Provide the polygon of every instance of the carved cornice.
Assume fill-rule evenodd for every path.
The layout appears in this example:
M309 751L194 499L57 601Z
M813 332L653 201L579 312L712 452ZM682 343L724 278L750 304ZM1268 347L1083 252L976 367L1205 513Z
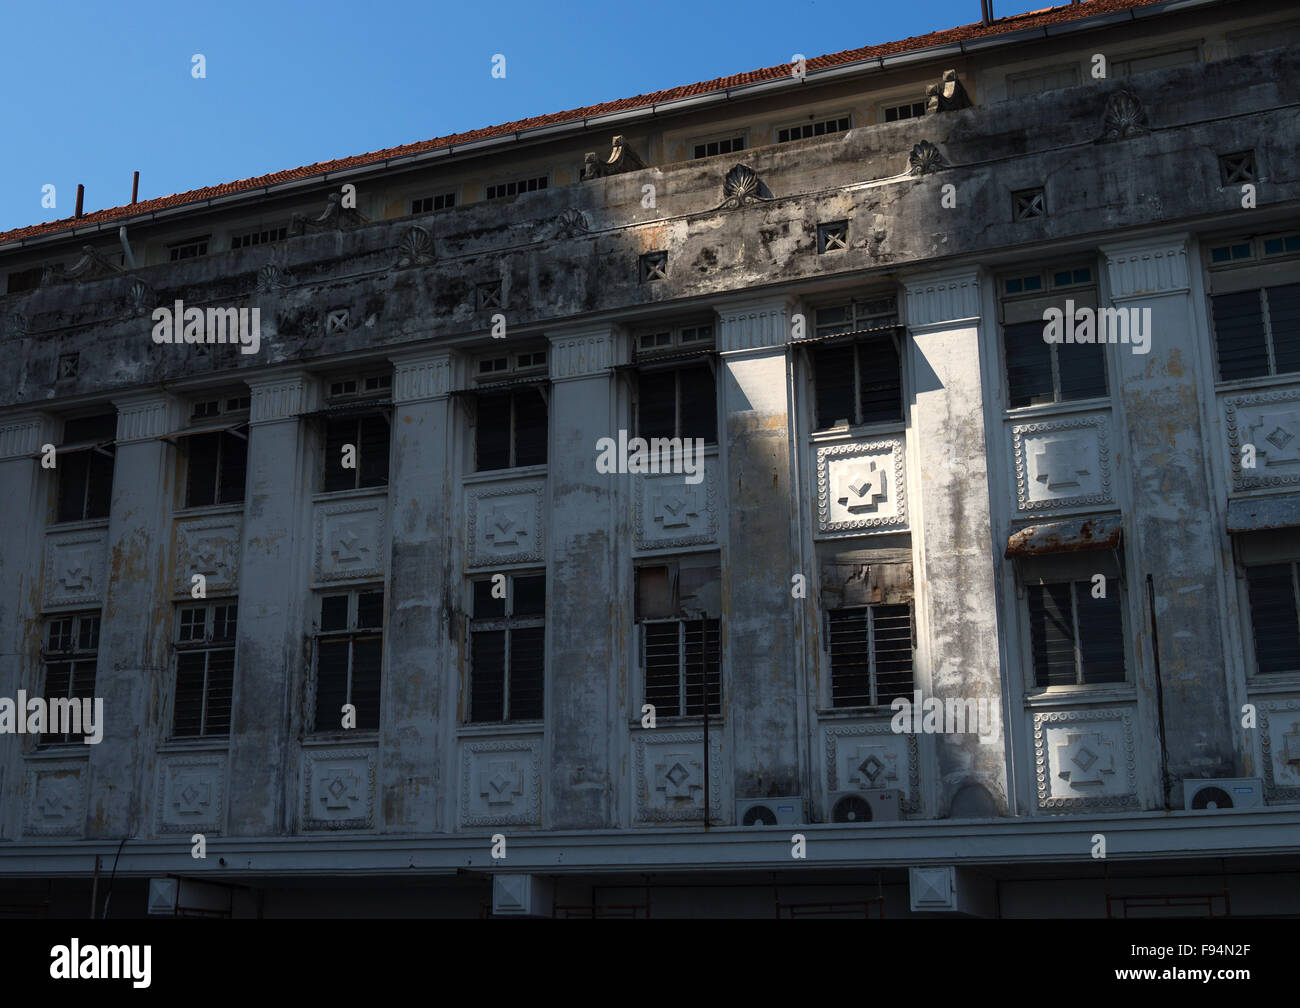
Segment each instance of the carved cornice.
M177 428L183 419L183 404L172 396L158 393L113 400L117 411L117 423L116 440L119 445L140 442L152 441Z
M548 334L551 343L550 356L550 377L555 381L590 377L607 373L614 362L615 338L613 330L608 326L584 330Z
M1158 295L1185 293L1191 288L1187 264L1187 244L1181 236L1173 239L1130 245L1104 246L1100 249L1106 258L1112 301Z
M250 425L296 419L299 414L310 410L314 405L317 383L305 374L261 377L253 376L246 379L251 395Z
M719 317L718 349L723 353L785 346L790 340L790 319L793 300L787 297L730 302L714 305Z
M968 325L977 323L981 315L979 273L971 271L905 280L908 328L914 329L960 322Z
M0 421L0 460L26 457L38 451L43 443L51 443L48 422L44 417L37 415L8 417Z
M451 355L447 352L417 356L391 358L394 365L393 402L395 406L406 405L445 398L449 395L451 371Z

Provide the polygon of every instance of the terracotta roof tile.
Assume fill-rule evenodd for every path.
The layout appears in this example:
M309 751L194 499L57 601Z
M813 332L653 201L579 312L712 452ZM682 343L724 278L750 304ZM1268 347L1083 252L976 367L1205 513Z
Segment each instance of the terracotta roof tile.
M538 127L576 121L586 118L699 95L720 92L734 87L783 78L789 73L789 64L784 64L569 110L542 115L428 140L295 168L260 176L83 214L81 218L67 218L0 232L0 244L127 218L290 181L304 179L408 155ZM988 26L976 23L890 42L814 57L807 61L808 70L819 70L865 60L1030 28L1037 28L1157 3L1161 0L1089 0L998 19Z

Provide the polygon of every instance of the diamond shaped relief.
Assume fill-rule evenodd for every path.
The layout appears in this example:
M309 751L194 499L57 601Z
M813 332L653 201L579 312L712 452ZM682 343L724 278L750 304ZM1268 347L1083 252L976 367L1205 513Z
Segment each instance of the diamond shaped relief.
M865 742L845 742L840 752L843 761L841 778L846 787L866 789L881 787L898 782L898 754L890 746Z
M541 737L514 737L498 739L463 740L461 744L461 772L459 804L461 826L503 826L507 825L538 826L540 821L540 762Z
M1246 426L1246 441L1256 446L1256 467L1264 469L1300 465L1300 439L1296 439L1300 431L1300 414L1290 410L1261 412L1254 421Z
M355 504L318 506L316 534L316 563L314 578L318 581L353 579L384 574L385 564L384 550L386 514L383 502L365 502Z
M195 774L186 774L177 778L174 793L173 806L178 813L189 815L201 814L207 810L211 802L212 785L208 777Z
M656 782L656 790L664 792L667 798L694 801L698 792L703 792L703 771L701 761L688 754L678 753L667 755L665 759L653 765Z
M1096 732L1082 733L1067 733L1065 742L1057 745L1059 776L1068 781L1074 786L1103 783L1102 774L1115 774L1113 747L1111 740Z
M346 769L340 769L320 776L318 789L319 799L324 808L332 812L352 810L360 798L360 776Z
M370 829L374 826L375 756L373 750L322 750L304 752L302 774L303 789L302 826L306 829Z

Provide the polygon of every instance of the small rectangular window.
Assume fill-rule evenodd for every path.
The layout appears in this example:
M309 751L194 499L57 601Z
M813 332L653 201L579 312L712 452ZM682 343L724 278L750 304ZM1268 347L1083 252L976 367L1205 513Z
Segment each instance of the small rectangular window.
M287 233L287 227L280 227L253 231L232 235L230 249L235 250L278 242L285 240Z
M488 723L543 720L544 711L545 629L545 575L530 573L478 580L472 583L473 604L470 619L469 723Z
M691 145L693 151L692 158L697 159L705 157L739 152L746 149L746 142L743 134L718 139L696 142Z
M813 137L845 132L850 129L850 116L838 116L785 127L777 128L777 143L783 143Z
M522 193L543 190L547 188L548 180L546 175L543 175L488 185L486 189L486 199L496 199L512 197Z
M172 244L168 246L170 261L179 261L208 254L209 235L188 239L179 243Z
M116 415L110 413L66 421L64 428L64 444L77 447L71 450L60 449L56 454L58 479L57 522L66 522L103 518L109 515L113 483L116 424Z
M1009 97L1014 98L1030 96L1053 90L1076 86L1079 82L1079 69L1077 65L1069 65L1034 70L1008 76L1007 81Z
M525 386L505 391L480 393L475 398L475 435L476 471L484 471L545 464L547 460L548 426L547 403L541 387Z
M100 613L89 613L61 615L47 620L44 646L41 651L44 688L43 697L48 701L70 701L68 721L61 725L51 722L48 726L51 730L41 735L38 742L41 746L83 743L85 723L82 717L85 708L81 701L94 698L100 625ZM77 723L84 730L72 730ZM19 717L25 717L27 712L19 711Z
M425 214L453 207L456 203L456 197L454 192L447 192L411 200L411 214Z
M39 287L46 268L38 266L23 270L10 272L7 277L7 293L12 294L35 289Z
M1124 631L1122 612L1122 583L1116 579L1107 579L1104 597L1097 598L1092 580L1028 585L1027 594L1032 656L1036 686L1083 685L1125 682Z
M834 609L827 611L829 651L831 662L831 698L833 707L888 706L898 697L911 699L914 686L913 673L913 625L912 610L910 604L882 605Z
M175 643L175 690L173 700L172 738L229 736L231 722L237 622L237 604L235 600L224 600L196 606L183 606L178 609Z
M343 728L344 705L351 704L355 711L355 727L360 730L377 730L380 722L381 681L384 613L384 591L378 586L321 594L315 641L316 672L315 680L314 731L325 732Z
M883 107L882 111L883 121L887 123L922 117L925 113L925 101L918 101Z
M1251 567L1246 569L1253 641L1257 672L1261 674L1300 672L1300 608L1297 604L1297 565L1293 562Z
M849 246L849 225L847 220L842 220L818 225L818 254L839 251L846 251Z

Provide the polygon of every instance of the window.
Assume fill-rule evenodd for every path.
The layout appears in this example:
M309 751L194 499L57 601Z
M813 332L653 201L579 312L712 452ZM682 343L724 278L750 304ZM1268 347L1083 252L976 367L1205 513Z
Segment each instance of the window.
M636 339L636 360L643 365L637 372L635 401L636 433L643 438L701 438L707 443L717 443L717 383L713 367L706 361L675 366L653 365L656 357L668 360L689 357L696 362L707 356L713 344L714 330L712 324L692 324L639 333Z
M109 515L111 501L114 464L114 441L116 434L116 415L110 413L68 420L64 426L64 445L55 453L58 478L57 522L65 522L103 518Z
M543 190L547 188L548 180L546 175L487 185L486 189L486 200L511 197L521 193Z
M26 270L10 272L7 277L7 293L12 294L35 289L39 287L44 273L44 267L34 267Z
M1007 81L1009 97L1014 98L1029 96L1052 90L1076 86L1079 82L1079 70L1077 64L1052 68L1042 68L1008 76Z
M169 261L177 261L207 255L209 236L202 236L188 239L182 242L169 245Z
M815 335L823 339L833 336L848 337L812 345L811 356L815 393L816 429L900 421L902 417L901 355L896 329L898 320L895 297L861 300L816 310Z
M326 418L324 492L330 492L384 486L388 483L389 465L390 420L385 412L370 412L359 415L349 415Z
M691 145L693 149L692 159L697 159L705 157L742 151L746 149L746 138L741 134L718 139L696 142Z
M287 233L287 227L280 227L232 235L230 249L235 250L267 244L285 240Z
M831 698L833 707L889 706L896 697L913 698L913 623L911 606L907 604L889 605L877 605L827 610L827 629L831 666Z
M475 450L477 471L484 471L545 464L547 460L548 426L547 403L541 386L529 385L499 392L480 392L476 398Z
M1211 313L1220 381L1285 374L1300 371L1300 258L1300 232L1238 239L1209 247Z
M215 504L242 503L244 499L247 458L247 436L229 431L194 434L187 438L187 474L186 507L197 507Z
M1003 294L1001 308L1010 408L1099 397L1108 394L1104 343L1048 343L1045 339L1045 312L1050 308L1068 315L1067 308L1077 313L1080 308L1096 309L1097 299L1092 267L1079 265L1003 277L1000 281Z
M784 127L777 128L777 143L783 143L806 138L848 131L851 127L849 116L841 116Z
M380 696L384 610L383 588L373 587L321 595L315 643L316 659L314 730L318 733L342 727L344 704L352 704L355 709L357 730L377 730L380 722Z
M1036 686L1084 685L1125 682L1125 668L1122 605L1122 585L1119 579L1106 578L1104 598L1095 597L1096 589L1092 580L1085 580L1027 585L1027 593L1032 659Z
M424 214L449 208L456 206L456 197L454 192L447 192L411 200L411 214Z
M234 599L200 605L186 605L178 608L175 644L176 673L172 733L173 738L227 736L230 730L234 673L237 605Z
M79 701L94 697L100 621L98 612L54 616L47 621L45 645L41 653L44 677L44 696L48 701L65 700L73 701L65 727L73 728L71 710L75 706L77 720L85 727L81 717L85 707ZM39 740L40 746L81 743L85 732L71 731L61 733L52 731L42 734ZM53 709L51 704L49 728L60 727L52 718ZM26 717L26 711L18 711L18 717Z
M705 555L643 565L636 570L636 618L639 626L641 664L644 680L644 702L654 706L657 717L687 716L699 717L705 714L706 692L709 715L721 714L720 605L720 569L717 555Z
M849 249L848 240L849 228L847 219L818 225L818 254Z
M887 123L914 118L922 117L925 113L925 101L907 102L897 105L883 107L882 113L883 121Z
M1300 671L1300 607L1297 603L1297 563L1293 562L1250 567L1246 569L1253 641L1257 672L1263 674Z
M470 621L470 644L471 658L468 723L478 723L541 720L543 716L546 587L544 574L509 574L504 578L473 581L472 615Z

